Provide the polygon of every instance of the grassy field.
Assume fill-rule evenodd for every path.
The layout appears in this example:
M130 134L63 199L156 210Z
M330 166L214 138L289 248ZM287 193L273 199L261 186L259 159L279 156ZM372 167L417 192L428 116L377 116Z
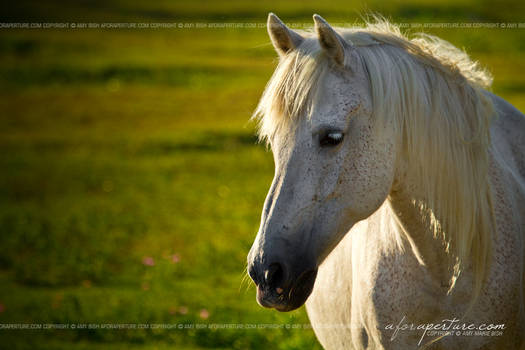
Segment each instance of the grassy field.
M303 308L286 315L258 307L252 283L242 283L247 253L257 230L260 210L273 174L272 156L254 138L254 126L247 121L274 67L275 57L264 28L198 29L0 29L0 299L0 323L100 324L121 323L194 325L194 328L122 330L94 329L45 330L0 330L0 348L87 349L95 348L127 349L302 349L319 348ZM497 6L492 2L427 0L405 2L371 3L294 1L284 2L203 1L187 2L91 1L69 6L60 1L3 3L1 22L88 22L264 22L268 11L274 11L288 22L311 23L311 14L317 12L334 22L359 20L360 11L378 11L397 22L525 22L523 3L507 1ZM494 91L525 111L525 28L467 29L426 29L465 49L494 73ZM260 325L253 329L214 329L210 324ZM267 324L278 324L278 328L267 329Z

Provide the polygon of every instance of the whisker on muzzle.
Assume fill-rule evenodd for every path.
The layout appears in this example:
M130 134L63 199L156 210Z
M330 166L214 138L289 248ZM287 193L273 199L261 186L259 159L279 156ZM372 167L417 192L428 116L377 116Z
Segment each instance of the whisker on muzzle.
M239 293L242 292L246 293L249 290L250 286L250 277L247 271L247 267L244 267L244 268L241 274L242 277L240 282L239 289Z

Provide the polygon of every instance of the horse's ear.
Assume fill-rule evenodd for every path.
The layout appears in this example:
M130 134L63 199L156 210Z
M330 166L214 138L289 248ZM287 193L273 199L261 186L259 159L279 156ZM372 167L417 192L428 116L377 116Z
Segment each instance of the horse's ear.
M315 25L315 30L318 36L320 44L322 48L326 53L329 57L333 58L336 63L340 65L344 65L345 59L345 47L349 45L320 15L314 14L313 17Z
M269 13L267 22L267 26L268 32L274 47L280 56L284 55L290 51L296 48L301 44L304 39L301 35L291 30L273 13Z

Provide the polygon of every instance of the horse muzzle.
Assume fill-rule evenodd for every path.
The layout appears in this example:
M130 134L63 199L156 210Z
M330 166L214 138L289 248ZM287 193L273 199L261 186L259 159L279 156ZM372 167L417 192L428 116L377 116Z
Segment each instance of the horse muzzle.
M271 263L262 275L256 272L256 268L252 265L249 270L250 276L257 287L257 302L262 306L268 308L274 308L279 311L284 312L295 310L304 304L311 293L313 289L317 273L317 268L303 270L296 278L292 278L290 273L278 263Z

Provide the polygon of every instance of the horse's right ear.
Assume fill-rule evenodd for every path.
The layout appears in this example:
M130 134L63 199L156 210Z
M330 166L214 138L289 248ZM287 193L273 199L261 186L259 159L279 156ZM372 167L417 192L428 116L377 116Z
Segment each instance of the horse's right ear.
M267 24L267 29L273 45L280 56L284 55L290 51L296 48L301 44L304 39L301 35L291 30L273 13L269 13Z

